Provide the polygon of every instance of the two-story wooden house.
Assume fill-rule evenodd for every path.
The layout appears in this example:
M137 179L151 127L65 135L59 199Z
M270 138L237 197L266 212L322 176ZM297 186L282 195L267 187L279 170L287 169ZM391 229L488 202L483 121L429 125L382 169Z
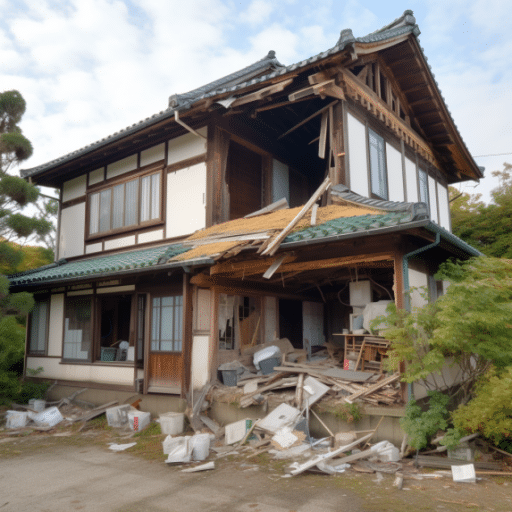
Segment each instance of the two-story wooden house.
M443 287L433 278L439 263L454 255L462 259L479 253L450 233L448 184L483 177L463 141L446 106L417 39L420 32L411 11L380 30L359 39L346 29L334 47L291 66L280 65L273 51L259 61L239 71L187 93L171 96L168 108L95 143L40 166L22 171L22 175L34 183L60 189L57 262L11 278L13 290L30 290L38 300L27 328L26 368L44 368L39 377L56 380L59 385L182 395L216 377L219 364L237 358L242 347L285 337L299 348L322 344L344 329L370 304L391 300L404 308L408 289L425 285L434 299ZM416 291L411 298L413 306L422 300ZM268 214L249 215L268 207Z

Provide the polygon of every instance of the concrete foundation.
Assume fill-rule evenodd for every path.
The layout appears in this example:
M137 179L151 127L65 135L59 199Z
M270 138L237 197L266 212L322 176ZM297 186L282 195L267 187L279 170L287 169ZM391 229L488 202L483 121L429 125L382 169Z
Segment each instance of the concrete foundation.
M371 442L386 440L400 448L404 435L399 423L400 418L405 415L405 407L378 407L362 406L361 410L362 416L358 422L347 422L331 413L317 413L322 421L334 434L342 432L370 430L375 429L380 421L379 428ZM186 408L186 401L174 395L162 394L149 394L145 395L120 391L93 389L88 389L75 398L77 403L83 402L98 406L116 400L121 404L126 403L131 403L141 398L140 409L151 413L153 419L164 412L184 412ZM235 404L217 402L210 405L208 416L217 421L221 426L247 418L252 419L264 418L271 410L263 406L253 406L241 409ZM80 388L69 386L58 385L51 390L49 400L54 401L69 396ZM326 429L313 414L310 414L310 434L316 438L321 438L329 435Z

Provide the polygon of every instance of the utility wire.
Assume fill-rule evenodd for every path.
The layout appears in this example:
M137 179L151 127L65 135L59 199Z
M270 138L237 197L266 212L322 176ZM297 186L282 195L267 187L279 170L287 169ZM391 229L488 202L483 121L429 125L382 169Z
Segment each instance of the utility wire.
M501 156L512 155L512 153L502 153L498 154L493 154L481 155L473 156L473 158L481 158L486 157Z

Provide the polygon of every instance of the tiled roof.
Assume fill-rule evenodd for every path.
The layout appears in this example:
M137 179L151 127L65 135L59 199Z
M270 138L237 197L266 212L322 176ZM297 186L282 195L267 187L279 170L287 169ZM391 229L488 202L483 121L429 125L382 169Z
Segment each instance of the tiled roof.
M9 277L12 286L18 286L28 284L51 282L80 277L86 278L99 274L106 274L155 266L165 262L176 255L187 251L190 249L180 244L175 244L127 252L71 262L63 260L51 265L47 265L41 268L18 274Z
M164 110L85 147L34 168L20 170L22 177L34 176L55 166L65 163L95 150L105 145L113 142L170 117L174 115L174 110L183 111L188 109L199 100L230 92L235 93L248 87L305 67L344 50L347 46L356 42L363 43L378 42L405 34L411 33L417 38L420 32L412 11L405 11L403 15L387 26L366 36L355 38L350 29L343 30L337 44L332 48L297 63L287 66L280 64L275 57L275 52L271 51L266 57L243 69L183 94L172 95L169 100L170 106ZM261 75L267 69L268 73Z
M380 215L367 215L330 220L321 225L308 227L297 231L286 237L283 244L300 241L325 238L343 234L349 234L362 231L368 231L380 228L396 226L412 222L411 215L409 211L391 212Z

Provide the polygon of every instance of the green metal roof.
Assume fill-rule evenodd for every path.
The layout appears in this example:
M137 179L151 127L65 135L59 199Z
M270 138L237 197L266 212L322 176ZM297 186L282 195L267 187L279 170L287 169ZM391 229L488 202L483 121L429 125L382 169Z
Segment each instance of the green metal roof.
M317 226L311 226L294 232L285 238L283 244L323 238L344 234L348 234L356 232L365 231L386 227L396 226L411 222L411 211L402 211L400 212L391 212L380 215L366 215L334 219Z
M83 277L85 278L99 274L110 273L126 270L140 269L146 267L151 267L166 262L174 256L191 249L180 244L174 244L116 254L71 262L65 260L33 270L18 274L9 277L12 286L20 286L30 284L36 284L63 280L71 278Z

